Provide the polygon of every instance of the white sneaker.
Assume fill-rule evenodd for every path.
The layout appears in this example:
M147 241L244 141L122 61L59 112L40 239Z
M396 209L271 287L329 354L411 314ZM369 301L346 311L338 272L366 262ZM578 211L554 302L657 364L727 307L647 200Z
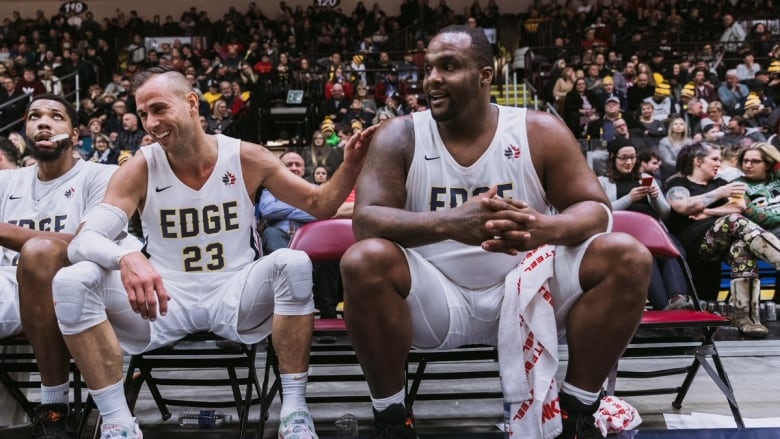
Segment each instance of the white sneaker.
M278 439L318 439L310 412L305 408L299 408L292 412L281 421L278 433Z
M132 424L112 423L103 423L101 426L101 434L100 439L142 439L143 435L136 420L134 420Z

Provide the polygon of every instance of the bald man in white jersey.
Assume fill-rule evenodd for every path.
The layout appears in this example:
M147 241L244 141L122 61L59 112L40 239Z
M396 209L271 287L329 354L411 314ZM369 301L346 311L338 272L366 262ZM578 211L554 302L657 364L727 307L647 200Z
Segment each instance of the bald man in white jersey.
M41 376L41 404L35 408L33 419L33 438L75 438L74 426L77 416L69 410L69 355L59 330L52 300L52 280L57 271L68 263L66 249L87 210L99 203L103 196L108 182L116 167L73 159L73 149L79 134L77 112L62 96L43 94L32 99L25 113L25 129L32 155L39 163L35 166L0 172L0 279L0 338L24 333L32 346Z
M409 348L445 349L473 343L496 343L506 278L528 252L546 244L554 246L554 275L549 284L558 332L568 331L569 365L559 398L564 421L555 428L562 438L601 436L593 423L601 386L637 327L643 311L651 261L650 253L628 234L607 233L611 219L608 200L565 125L551 115L490 104L490 87L493 77L492 50L481 29L456 26L445 28L430 42L425 58L424 90L431 110L387 121L375 135L359 181L353 223L358 242L344 255L341 264L345 290L345 316L354 346L369 385L374 413L376 438L417 438L411 416L404 407L404 366ZM542 437L542 430L528 437Z
M224 136L207 135L200 126L198 97L182 74L168 67L153 67L134 77L137 110L145 130L158 142L144 147L110 181L104 201L91 211L67 251L74 265L59 272L55 279L55 309L66 341L103 418L102 439L143 437L125 401L122 383L122 349L132 354L169 344L192 332L209 331L239 343L256 343L273 332L280 365L283 398L278 437L282 439L311 439L317 437L305 397L313 315L311 262L304 253L284 248L262 258L254 217L254 201L263 186L283 201L322 219L332 216L349 193L360 170L365 154L360 142L372 134L372 130L351 137L345 148L345 162L329 183L316 187L290 172L274 154L263 147ZM146 239L143 252L128 252L112 245L111 239L127 224L127 218L138 209Z

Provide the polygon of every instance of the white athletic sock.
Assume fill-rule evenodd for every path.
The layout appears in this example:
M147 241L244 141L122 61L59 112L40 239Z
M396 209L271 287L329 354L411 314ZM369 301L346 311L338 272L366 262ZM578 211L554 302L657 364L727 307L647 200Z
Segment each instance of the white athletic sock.
M105 424L117 423L126 424L133 424L134 418L128 407L124 392L123 382L121 381L104 388L96 390L90 390L90 392Z
M67 404L69 401L69 396L70 384L68 380L65 383L54 386L47 386L41 385L41 404L51 404L62 403Z
M394 404L398 404L405 405L405 394L403 389L396 394L389 397L383 398L377 398L371 397L372 404L374 408L377 412L381 412L389 407Z
M302 372L304 373L280 374L282 391L282 403L280 415L282 419L297 409L307 407L306 403L305 394L308 377L308 372Z
M591 405L596 402L599 398L600 392L592 393L577 387L565 381L564 381L561 387L561 391L569 395L574 397L582 403L586 405Z

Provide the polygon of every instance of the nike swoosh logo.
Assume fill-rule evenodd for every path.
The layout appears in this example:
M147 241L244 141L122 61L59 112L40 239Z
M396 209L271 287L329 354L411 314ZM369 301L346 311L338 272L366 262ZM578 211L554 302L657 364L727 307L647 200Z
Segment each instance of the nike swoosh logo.
M12 195L8 198L11 200L17 200L22 198L24 197L18 196L14 196Z
M156 186L155 191L159 193L172 187L172 185L168 185L170 186L162 187L164 188L157 187Z
M440 156L433 157L429 157L426 155L425 154L424 159L429 161L431 160L435 160L440 158Z

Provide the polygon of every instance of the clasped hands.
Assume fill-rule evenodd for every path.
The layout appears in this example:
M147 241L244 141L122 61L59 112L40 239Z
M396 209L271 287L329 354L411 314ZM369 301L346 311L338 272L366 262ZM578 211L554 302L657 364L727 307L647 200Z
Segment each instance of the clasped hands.
M545 244L547 238L543 232L544 215L529 207L527 203L519 200L501 198L496 194L497 190L494 186L487 192L472 198L458 208L451 211L453 215L458 215L460 219L457 235L454 239L468 244L479 245L486 251L515 255L520 251L530 250Z

